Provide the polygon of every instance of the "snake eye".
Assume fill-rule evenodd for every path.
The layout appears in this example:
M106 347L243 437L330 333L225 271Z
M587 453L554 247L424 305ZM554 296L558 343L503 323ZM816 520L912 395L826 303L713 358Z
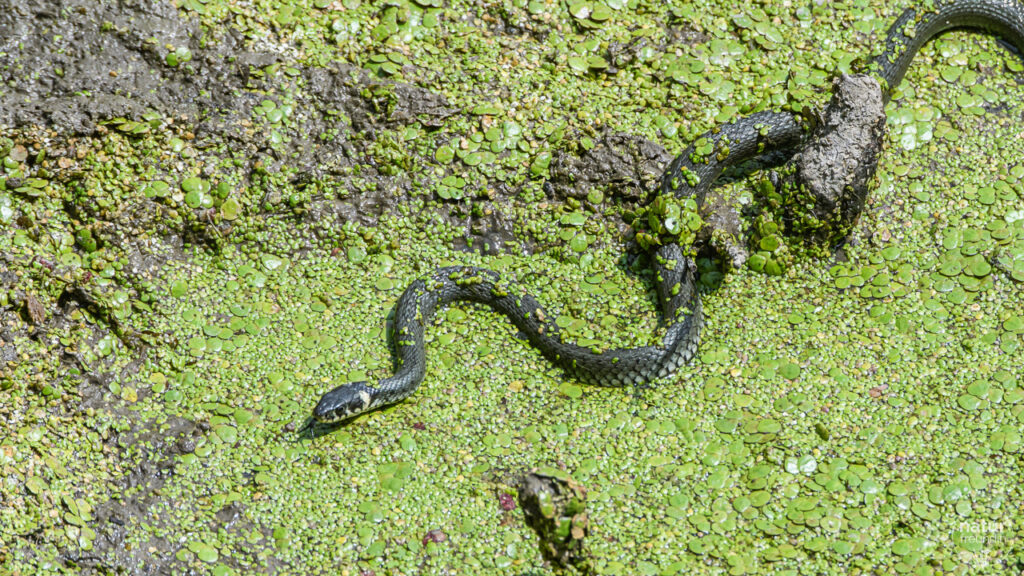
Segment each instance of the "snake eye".
M313 410L313 418L322 423L335 423L356 416L369 408L373 397L374 390L367 386L365 382L354 382L340 385L324 395Z

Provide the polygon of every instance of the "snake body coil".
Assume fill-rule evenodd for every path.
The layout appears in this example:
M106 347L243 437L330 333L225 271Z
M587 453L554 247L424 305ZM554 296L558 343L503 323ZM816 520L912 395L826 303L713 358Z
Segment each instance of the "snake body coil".
M338 422L379 407L401 401L415 391L426 374L424 331L439 307L457 301L481 302L504 314L545 357L582 382L605 386L621 386L641 383L671 374L695 355L703 322L695 262L676 244L659 246L653 255L658 298L667 326L661 345L599 352L562 341L558 328L532 296L518 293L491 270L465 266L443 268L413 282L398 300L394 322L394 344L399 368L396 373L372 386L363 381L340 385L323 396L313 411L314 420L325 423ZM930 10L907 9L888 30L884 52L874 60L874 72L884 81L883 98L887 102L907 70L916 52L933 37L952 28L982 29L998 35L1024 53L1024 6L1014 0L958 0L941 4ZM662 176L659 193L683 198L694 197L699 204L724 169L770 152L795 151L806 133L799 117L787 112L761 112L722 126L700 138L717 148L724 140L730 152L725 156L698 158L692 145L673 161Z

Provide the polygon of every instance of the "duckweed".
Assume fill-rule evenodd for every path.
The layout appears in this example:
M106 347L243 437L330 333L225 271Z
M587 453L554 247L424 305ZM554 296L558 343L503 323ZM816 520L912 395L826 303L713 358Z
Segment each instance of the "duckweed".
M4 405L11 432L0 444L6 498L0 528L16 537L0 553L4 568L31 574L70 568L67 559L98 555L106 567L143 560L170 572L259 573L282 571L545 573L528 532L495 495L510 493L508 472L558 464L587 486L593 549L599 573L1010 573L1021 563L1017 525L1024 397L1018 372L1024 328L1024 225L1018 91L1010 74L1020 63L990 39L956 33L926 48L887 110L890 139L867 210L841 251L818 258L793 253L773 221L749 222L750 269L732 273L704 298L707 323L698 361L651 389L605 390L567 381L517 336L507 320L475 305L452 307L428 328L428 378L410 400L309 441L296 434L321 393L346 380L378 380L393 367L384 329L400 290L428 269L459 262L494 268L538 297L571 339L588 346L654 344L661 335L643 260L630 253L618 224L637 209L609 187L575 203L547 195L544 186L555 153L572 142L588 150L604 130L639 134L676 152L714 125L761 108L813 106L828 74L867 54L899 9L895 6L760 5L740 13L725 4L664 9L631 2L510 2L498 8L430 0L377 5L358 1L236 4L190 1L179 5L211 35L229 22L253 45L278 43L278 63L248 66L251 102L239 117L245 151L198 133L192 119L131 118L105 124L107 131L64 145L25 128L0 137L0 262L18 278L0 285ZM357 107L331 103L323 133L302 132L317 108L306 70L349 61L371 76ZM291 143L315 141L351 145L351 157L306 173ZM456 245L496 222L513 231L500 258L459 251ZM445 97L444 112L411 110L388 82L394 79ZM641 220L651 233L683 235L687 219L666 204ZM199 38L191 47L157 45L157 56L181 75L199 63ZM131 558L107 547L106 512L136 502L136 516L117 529ZM27 292L35 294L52 320L34 337L17 311ZM744 199L759 192L757 178L728 184ZM173 474L134 480L128 470L173 469ZM93 299L68 305L68 286L88 290ZM185 436L172 431L179 421L196 423Z

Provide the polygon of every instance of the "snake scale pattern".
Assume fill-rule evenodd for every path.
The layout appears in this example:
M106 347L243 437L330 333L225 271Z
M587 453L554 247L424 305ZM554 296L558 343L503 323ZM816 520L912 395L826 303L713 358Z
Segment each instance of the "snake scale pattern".
M696 354L703 322L696 265L677 244L665 244L652 253L658 298L667 326L660 345L598 352L563 341L553 320L532 296L517 291L513 283L503 282L496 272L478 267L460 266L443 268L413 282L398 300L393 327L398 372L374 384L360 382L344 383L325 394L314 409L313 420L322 423L341 422L368 411L403 400L414 392L425 376L426 362L424 332L439 308L458 300L484 303L507 317L547 359L581 382L604 386L635 385L671 374ZM884 102L888 102L919 49L933 37L953 28L969 28L995 34L1024 54L1024 6L1016 0L955 0L924 9L907 9L888 30L883 53L874 59L871 71L882 81ZM806 133L800 117L788 112L760 112L719 127L701 137L717 146L724 138L730 152L722 157L697 158L693 145L671 162L662 177L658 193L703 201L705 195L726 168L768 153L796 152Z

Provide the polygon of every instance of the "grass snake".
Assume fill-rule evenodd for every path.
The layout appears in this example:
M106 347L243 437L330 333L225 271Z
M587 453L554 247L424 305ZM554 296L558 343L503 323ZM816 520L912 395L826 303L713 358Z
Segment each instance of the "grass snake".
M345 383L324 394L314 409L313 420L322 423L340 422L370 410L401 401L414 392L426 374L424 332L438 308L459 300L483 303L506 316L546 358L580 381L601 386L621 386L638 384L669 375L696 355L703 321L696 264L677 243L657 246L652 255L657 295L667 327L660 345L600 352L563 341L558 326L531 295L519 292L513 283L503 282L498 273L484 268L461 266L441 268L415 281L402 293L395 310L393 340L398 368L394 375L376 383L358 382ZM959 0L905 11L888 30L883 52L874 59L870 70L882 81L884 102L888 102L919 49L932 38L952 28L971 28L995 33L1024 53L1024 5L1014 0ZM670 163L661 178L658 194L673 194L679 198L693 197L700 206L706 193L725 169L768 153L795 151L801 144L806 132L800 116L787 112L760 112L714 129L700 139L715 146L724 141L728 146L729 154L700 158L692 145Z

